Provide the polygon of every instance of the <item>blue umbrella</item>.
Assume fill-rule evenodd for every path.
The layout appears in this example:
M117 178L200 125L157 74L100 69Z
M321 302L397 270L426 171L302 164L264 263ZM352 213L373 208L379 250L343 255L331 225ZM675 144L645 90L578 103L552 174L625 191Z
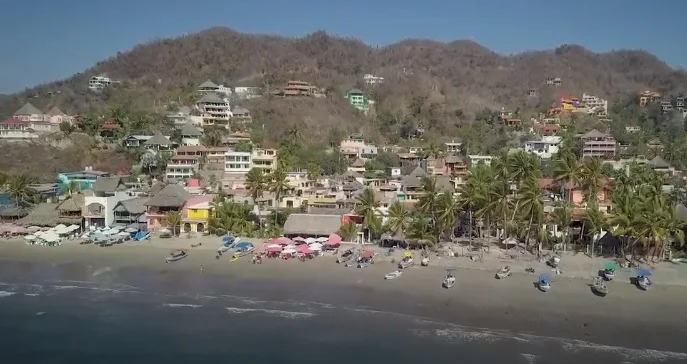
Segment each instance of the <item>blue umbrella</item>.
M638 277L649 277L653 274L652 273L650 270L643 268L637 268L636 271Z
M550 282L550 276L547 274L543 273L539 275L539 281L540 283L549 284Z

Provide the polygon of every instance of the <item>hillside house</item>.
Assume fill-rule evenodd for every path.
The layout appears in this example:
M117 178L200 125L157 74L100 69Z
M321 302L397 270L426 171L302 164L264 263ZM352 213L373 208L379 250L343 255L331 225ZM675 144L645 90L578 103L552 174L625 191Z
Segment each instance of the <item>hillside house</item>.
M89 79L88 88L89 89L93 91L99 91L105 88L110 86L113 82L110 78L103 74L103 75L98 76L94 76Z
M58 126L45 121L29 121L12 118L0 123L0 140L9 141L15 141L30 140L38 138L43 134L54 132L58 130Z
M171 158L170 162L167 164L165 172L165 179L168 181L185 181L193 176L199 169L199 157L194 155L181 155L177 154Z
M252 165L252 152L241 152L230 150L225 153L225 167L224 169L225 173L234 174L238 174L245 175L251 169Z
M158 131L149 139L144 142L143 144L146 149L156 151L169 151L173 149L175 144L171 142L169 138L163 135Z
M204 95L196 102L196 106L200 113L203 120L203 126L220 124L221 125L226 125L227 121L231 118L231 112L228 100L222 98L215 93L208 93Z
M384 77L379 77L372 74L365 74L363 77L363 82L364 80L365 84L370 85L380 84L384 82Z
M187 123L182 127L180 131L181 139L181 146L199 146L201 142L202 132L195 127L189 123Z
M552 155L558 152L559 148L562 138L558 136L544 136L539 140L526 141L524 144L524 149L526 152L535 154L542 159L550 159Z
M46 114L48 123L56 124L67 123L71 125L74 123L74 118L68 115L61 110L57 106L53 106Z
M201 94L220 94L225 97L229 97L232 93L231 88L216 84L210 80L208 80L199 85L197 91Z
M315 96L317 93L317 87L313 86L309 82L301 81L288 81L287 85L277 89L272 92L275 96L285 96L283 97L292 96Z
M596 115L600 117L604 117L608 115L608 101L595 96L583 93L582 99L582 103L589 109L589 113Z
M14 118L15 119L23 121L36 122L49 122L49 117L34 106L30 103L27 102L19 109L13 114Z
M255 148L251 151L252 157L251 155L252 164L251 168L259 168L266 174L272 173L276 169L277 165L277 149L269 149Z
M181 106L176 112L170 113L166 115L167 120L174 124L176 128L182 127L190 122L189 118L191 114L191 109L186 106Z
M252 117L250 112L248 109L240 107L236 107L232 112L232 121L236 121L236 122L244 124L251 123L252 121Z
M346 98L351 106L365 113L367 113L369 109L370 101L363 91L359 89L352 89L347 93Z
M643 107L648 105L652 103L658 102L661 98L662 97L661 93L658 92L653 90L646 90L639 94L639 105Z
M92 166L86 166L83 171L73 172L62 172L57 175L58 187L61 190L68 186L73 182L78 186L79 190L84 191L92 188L98 178L103 177L109 177L111 173L107 172L94 170Z
M584 144L582 154L582 158L591 157L610 158L616 156L616 151L617 143L613 136L608 134L602 133L595 129L594 129L580 136Z

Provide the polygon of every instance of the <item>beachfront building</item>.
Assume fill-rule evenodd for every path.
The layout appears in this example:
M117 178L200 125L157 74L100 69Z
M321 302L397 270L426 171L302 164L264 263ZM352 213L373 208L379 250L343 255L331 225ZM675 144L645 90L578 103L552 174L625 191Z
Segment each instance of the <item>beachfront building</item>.
M328 237L329 235L338 231L342 225L343 221L342 216L338 215L303 214L290 214L287 219L284 225L284 235L288 237L293 237L297 236L306 237Z
M116 176L112 177L99 177L93 185L91 190L84 192L85 199L84 204L85 206L83 214L85 227L106 227L114 224L114 207L121 201L133 198L127 191L128 189L121 177Z
M83 171L75 172L67 172L59 173L57 177L58 188L61 190L68 186L73 182L78 186L79 190L83 191L91 189L99 177L109 177L111 173L94 170L92 166L86 166Z
M169 213L180 213L184 205L191 195L182 187L178 185L165 185L160 191L155 194L144 204L147 208L146 213L147 230L152 232L166 226L165 216Z
M182 210L182 232L195 232L202 233L207 229L209 218L213 216L214 212L214 207L213 203L214 195L199 195L191 197L187 200Z
M147 197L136 197L129 199L120 201L113 207L114 223L138 229L144 229L146 224L146 208L145 204L149 198Z
M350 105L361 111L365 113L369 110L370 101L363 91L359 89L352 89L347 93L346 97Z
M559 136L544 136L539 140L526 141L524 144L524 149L526 152L535 154L542 159L550 159L552 155L558 152L559 148L562 138Z

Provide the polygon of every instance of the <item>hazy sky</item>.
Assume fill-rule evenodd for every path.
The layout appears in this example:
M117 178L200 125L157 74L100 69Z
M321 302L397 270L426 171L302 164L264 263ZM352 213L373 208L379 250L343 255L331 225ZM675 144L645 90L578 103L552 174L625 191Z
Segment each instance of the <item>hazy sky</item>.
M318 30L360 38L369 43L382 45L408 38L427 38L444 41L459 39L472 39L498 52L511 53L534 49L553 48L563 43L580 44L595 51L625 48L649 50L671 65L683 67L687 65L687 0L640 1L636 0L579 0L567 3L547 0L422 0L358 0L336 1L308 0L205 0L199 1L177 0L129 0L107 1L77 0L35 0L23 1L9 0L3 6L0 28L0 92L14 92L40 83L64 78L86 69L98 61L152 39L189 33L213 26L227 26L245 32L299 36Z

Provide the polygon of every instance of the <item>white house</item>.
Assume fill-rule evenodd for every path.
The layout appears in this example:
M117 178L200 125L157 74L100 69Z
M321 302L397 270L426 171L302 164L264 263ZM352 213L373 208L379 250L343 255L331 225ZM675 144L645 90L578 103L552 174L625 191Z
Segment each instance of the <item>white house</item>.
M93 76L89 81L88 89L96 91L101 90L111 85L112 84L112 80L108 77L105 75L102 75L98 76Z
M60 124L64 122L71 124L73 124L74 118L66 114L56 106L54 106L46 114L49 122L53 124Z
M232 93L231 87L226 87L222 85L218 85L211 81L212 80L207 80L198 87L198 92L202 94L217 93L221 94L226 97L229 97Z
M57 131L57 125L42 121L29 121L13 118L0 123L0 140L12 141L29 140L37 138L42 134L45 134Z
M199 156L195 155L174 155L166 166L165 177L168 180L185 180L192 177L199 169Z
M93 185L92 189L84 193L85 201L83 214L86 228L93 226L96 227L106 227L114 224L114 208L119 202L130 199L136 198L127 192L127 187L120 177L98 177Z
M378 84L385 82L383 77L379 77L371 74L365 74L363 77L364 82L369 85Z
M215 93L207 93L198 100L196 104L197 109L199 110L203 119L203 126L208 125L213 125L218 123L226 123L232 116L229 101L222 98Z
M452 141L450 142L446 142L445 145L447 154L448 153L456 153L460 152L462 144L461 142Z
M20 120L24 121L37 122L44 122L49 121L49 116L45 114L38 109L30 103L27 102L18 110L13 114L14 118Z
M552 155L558 152L559 148L562 138L559 136L543 136L541 140L527 141L524 144L524 149L526 152L533 153L537 155L542 159L550 159Z
M476 165L480 163L484 163L486 166L490 165L493 158L492 156L474 155L468 155L469 160L471 165Z
M239 152L231 150L225 153L225 173L241 174L245 174L251 169L252 165L252 156L251 152Z
M181 136L181 146L199 146L201 141L202 133L196 128L192 125L187 123L182 127L180 132Z

